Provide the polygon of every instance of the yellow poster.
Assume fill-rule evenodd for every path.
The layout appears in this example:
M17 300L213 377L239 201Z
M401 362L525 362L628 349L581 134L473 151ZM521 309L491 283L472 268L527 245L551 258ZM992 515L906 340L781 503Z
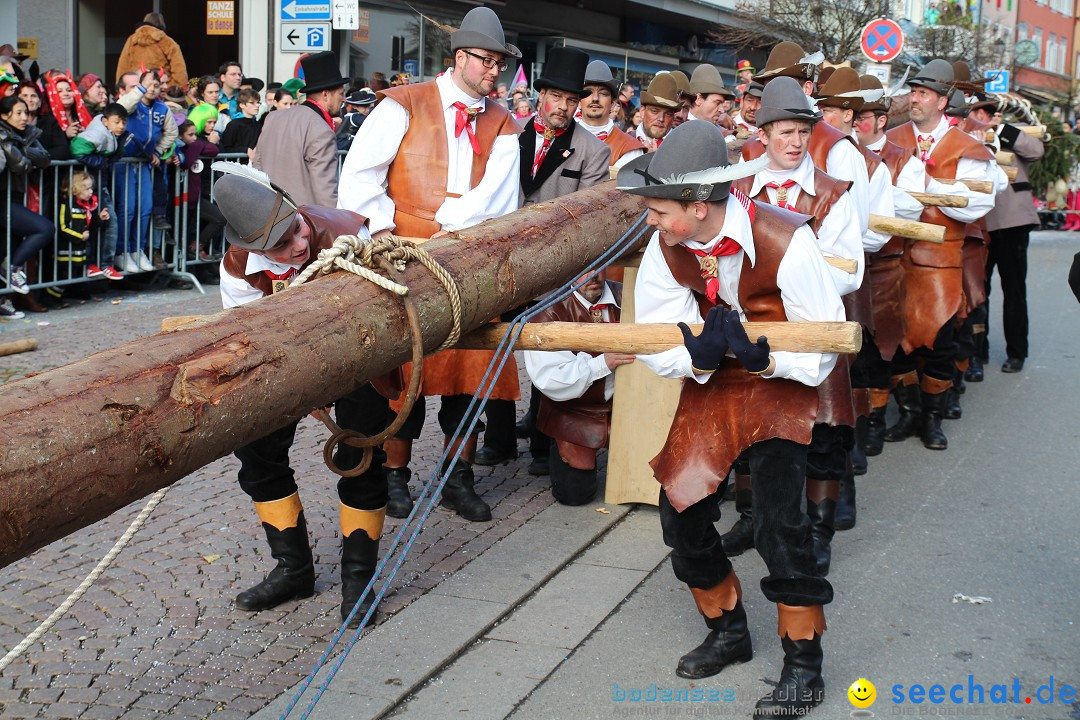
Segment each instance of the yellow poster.
M352 31L351 40L355 43L368 43L370 35L370 13L368 9L360 8L359 13L359 26Z
M233 35L235 31L235 5L234 0L207 0L207 35Z

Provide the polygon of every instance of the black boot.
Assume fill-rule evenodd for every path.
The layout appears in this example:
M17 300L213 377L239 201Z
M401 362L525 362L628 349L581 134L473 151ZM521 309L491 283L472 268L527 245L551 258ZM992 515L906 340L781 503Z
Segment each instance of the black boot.
M411 477L411 471L407 466L398 468L384 468L387 481L388 501L386 508L386 514L394 518L407 518L413 509L413 502L408 484Z
M883 406L878 408L873 408L867 420L867 429L864 450L866 456L878 456L883 452L884 438L886 427L885 417L887 408Z
M839 480L822 480L807 478L806 483L807 512L811 525L811 549L818 573L823 577L828 575L831 562L831 543L835 530L835 519L839 486Z
M868 431L868 418L865 416L859 416L856 420L855 432L856 438L855 444L851 452L851 460L855 475L863 475L867 473L868 469L868 465L867 456L864 449Z
M983 359L977 350L970 359L968 368L964 373L963 378L968 382L982 382L984 379Z
M854 474L850 469L839 482L839 493L836 507L833 527L837 531L844 531L853 528L856 523L856 494L854 478Z
M759 700L754 711L754 717L795 717L804 715L824 700L824 683L821 673L823 657L820 635L815 634L812 640L793 641L785 635L782 639L782 644L785 654L784 665L777 687L768 695Z
M900 415L896 424L886 430L883 437L886 442L899 442L915 435L919 430L922 413L922 405L921 392L918 384L898 384L894 391L900 410Z
M348 535L343 536L341 560L342 600L340 610L342 621L346 620L373 576L378 563L379 545L385 509L371 511L359 510L342 505L341 512L343 533L346 529L351 530ZM353 628L358 627L371 606L379 588L373 587L351 618L348 627ZM373 613L368 623L372 624L377 616ZM376 535L373 540L370 534Z
M260 611L270 609L292 599L311 597L314 593L315 574L304 514L300 506L298 495L294 494L282 500L256 503L256 507L265 530L272 557L277 561L277 566L257 585L238 594L235 600L236 608L247 611ZM284 529L278 529L283 522L288 522L296 512L296 525Z
M957 389L955 387L945 391L946 399L943 411L943 417L946 419L960 419L962 416L962 410Z
M527 439L531 431L533 423L533 418L531 410L523 416L521 420L517 421L515 425L515 434L518 439Z
M935 394L923 393L922 400L923 411L920 438L927 449L943 450L947 448L947 439L941 427L942 420L948 398L948 391Z
M738 556L747 550L754 548L754 530L752 508L752 493L749 475L735 473L734 485L735 489L735 508L741 515L728 532L721 536L722 548L728 557Z
M705 618L705 622L710 631L704 641L697 647L680 658L676 672L679 677L694 679L709 677L717 674L730 664L750 661L753 656L751 638L748 630L746 614L740 599L732 609L715 618Z
M474 489L474 477L471 464L460 459L447 479L440 504L452 509L464 519L475 522L486 522L492 519L490 508L476 493Z

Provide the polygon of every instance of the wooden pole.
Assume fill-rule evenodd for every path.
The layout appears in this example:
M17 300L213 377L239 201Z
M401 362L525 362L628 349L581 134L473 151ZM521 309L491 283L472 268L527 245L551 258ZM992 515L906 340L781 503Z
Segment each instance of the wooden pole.
M1020 131L1027 135L1043 138L1046 134L1046 127L1042 125L1021 125L1017 126Z
M1018 176L1019 168L1015 166L1000 166L1006 176L1010 182L1015 181L1017 176Z
M515 350L561 351L604 353L609 352L646 355L665 351L683 344L682 332L673 324L589 323L548 322L546 323L526 323L515 345ZM861 329L857 322L763 322L743 324L749 337L755 339L763 334L768 338L771 349L779 351L857 353L861 344ZM469 349L493 349L511 326L507 323L492 323L463 336L457 347ZM689 325L695 334L700 334L702 325Z
M410 358L410 341L401 299L352 274L338 273L207 318L188 327L127 343L64 367L0 386L0 567L97 520L337 398L368 379L384 374ZM606 183L428 242L425 247L456 281L461 292L463 330L470 331L577 276L588 263L610 247L643 214L645 202ZM444 289L420 263L411 263L403 274L420 316L425 350L432 352L450 332L451 312Z
M888 217L874 214L870 214L870 221L869 226L871 230L889 235L940 244L944 244L944 227L912 220Z
M1002 166L1010 166L1015 165L1016 159L1015 153L1008 151L1000 151L996 151L995 158L998 164Z
M0 343L0 356L6 356L34 350L38 349L38 340L33 337L28 339L23 339L2 343ZM0 454L0 458L3 458L2 454Z
M910 192L909 190L908 194L925 206L964 208L968 205L968 197L936 193L932 193Z
M988 194L992 193L994 189L992 181L961 180L947 179L935 179L940 183L948 185L956 184L958 182L964 185L973 191Z

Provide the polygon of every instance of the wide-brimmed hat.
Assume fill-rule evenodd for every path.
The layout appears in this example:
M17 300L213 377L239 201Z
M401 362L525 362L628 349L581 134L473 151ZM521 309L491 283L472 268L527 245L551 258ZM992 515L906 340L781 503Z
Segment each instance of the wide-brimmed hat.
M613 98L618 96L619 82L615 80L610 68L607 63L601 60L594 60L589 62L586 68L584 80L584 85L596 85L605 87L609 90Z
M969 113L970 109L962 92L956 91L950 95L944 114L951 117L965 118Z
M748 83L744 92L744 96L748 95L759 99L761 98L764 87L761 83L752 80L750 83Z
M692 96L690 89L690 79L685 73L680 70L669 71L669 73L675 80L679 97L686 96Z
M731 182L758 173L768 165L768 158L764 155L753 161L731 165L723 133L715 124L707 122L687 122L673 129L656 152L641 155L628 163L619 170L616 181L617 189L633 194L648 197L686 201L720 201L728 196Z
M761 128L772 122L783 120L799 120L814 123L821 119L821 113L812 107L808 96L806 96L799 82L792 77L780 76L766 84L761 96L761 105L756 114L756 125Z
M533 82L533 87L537 90L553 89L580 95L584 94L586 70L589 64L589 56L583 51L573 47L560 46L552 48L548 51L542 74Z
M908 79L907 84L912 87L920 86L931 90L940 95L948 95L953 89L954 74L952 65L947 61L940 59L933 59L916 73L915 77Z
M341 87L348 84L350 80L342 76L339 67L338 59L335 53L330 50L306 56L300 60L304 73L304 85L301 91L309 95L318 91Z
M223 173L214 186L216 204L227 222L224 232L227 242L243 249L261 251L271 250L280 243L293 222L298 206L281 187L272 182L266 174L250 166L232 162L217 161L212 164L212 171Z
M859 111L863 106L864 102L861 92L861 87L859 77L856 71L849 67L840 67L834 69L829 78L819 89L818 107L832 107L848 110Z
M650 105L668 109L676 109L681 107L676 80L671 73L663 72L657 74L650 83L648 87L641 95L641 106Z
M748 70L752 73L756 73L756 68L753 67L751 63L748 59L742 59L737 61L736 68L736 73Z
M261 79L256 77L251 77L245 76L242 82L242 86L250 86L250 88L256 92L261 92L266 86L265 82Z
M478 7L471 10L465 15L459 28L450 34L451 51L470 48L482 49L500 53L520 59L522 55L521 51L515 46L506 42L505 35L501 22L493 10L486 7Z
M753 79L757 80L763 84L776 77L786 76L795 78L801 81L814 80L818 67L825 58L820 52L809 55L796 42L784 41L776 45L770 53L765 66Z
M375 92L369 88L365 87L356 90L345 98L345 103L355 105L364 106L374 104L377 100Z
M964 93L972 93L983 90L985 85L992 80L992 77L973 77L969 64L965 61L961 60L957 60L952 63L954 78L953 86Z
M859 78L860 89L864 91L885 91L879 78L873 75L861 75ZM888 113L888 100L884 96L874 101L865 101L859 111L869 111L886 114Z
M710 64L703 64L696 67L690 79L689 92L694 95L720 94L726 97L734 97L734 93L726 87L720 74L716 67Z
M967 104L969 112L978 109L984 109L993 114L997 112L1001 107L1001 103L999 97L981 90L977 90L972 92L970 97L967 98Z

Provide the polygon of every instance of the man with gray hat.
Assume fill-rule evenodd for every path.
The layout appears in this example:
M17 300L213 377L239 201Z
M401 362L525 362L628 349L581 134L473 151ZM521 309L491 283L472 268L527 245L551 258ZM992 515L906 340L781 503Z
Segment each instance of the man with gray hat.
M751 81L741 96L739 110L733 118L736 128L736 139L743 139L749 137L756 136L757 126L756 114L760 106L760 101L763 87L760 83Z
M255 149L254 166L264 171L277 183L284 187L299 204L333 208L337 206L338 186L336 128L333 118L340 115L345 85L350 81L341 75L336 54L327 51L306 56L301 61L305 76L305 101L296 107L267 115Z
M701 64L694 70L690 79L688 93L692 98L689 110L689 120L704 120L718 125L721 117L724 112L724 101L735 96L725 85L718 71L712 64ZM734 140L733 136L727 136L729 140Z
M730 166L721 130L711 123L689 122L672 131L658 152L637 158L619 171L618 188L646 198L649 225L657 228L642 257L635 296L638 323L680 323L685 346L639 359L662 377L683 378L682 394L665 446L651 464L660 485L660 514L665 543L672 547L672 565L677 577L687 584L710 632L702 644L681 658L675 673L686 678L712 677L729 664L751 660L752 650L740 585L714 527L720 513L716 493L739 454L748 453L757 514L758 549L769 571L760 584L767 599L777 604L779 632L786 659L775 690L756 703L755 716L801 715L823 701L821 636L825 629L823 606L832 600L832 588L811 559L808 522L801 505L810 437L818 403L816 388L834 369L836 354L771 351L767 338L748 339L742 321L836 321L844 318L841 301L805 216L750 199L730 188L732 182L762 171L768 159ZM702 323L705 329L696 338L683 323Z
M220 266L220 289L224 308L236 308L285 290L293 279L341 234L367 236L366 219L348 211L297 204L287 192L258 170L235 163L216 162L212 169L224 173L215 185L216 202L227 221L225 236L231 245ZM293 421L234 452L240 463L239 484L253 501L277 565L261 582L236 596L236 607L248 611L264 611L291 599L309 597L314 593L315 573L304 513L289 456L298 421ZM374 573L388 497L381 449L375 448L375 458L368 469L356 477L339 478L340 522L343 534L341 560L342 595L341 616L345 621ZM334 403L338 425L371 436L383 431L389 421L387 396L401 390L399 375L379 381L380 392L369 382ZM346 471L359 465L363 453L342 443L333 460ZM354 626L362 619L374 597L370 594L351 619Z
M955 321L963 302L963 247L966 225L986 215L994 206L994 195L969 191L959 180L992 181L996 170L994 156L986 147L962 131L951 126L944 114L955 77L951 64L935 58L909 79L911 121L886 132L888 139L899 146L918 153L930 178L926 192L960 195L968 199L966 208L926 207L921 220L945 227L944 245L908 240L903 258L907 298L905 305L905 333L900 350L893 359L891 381L901 410L899 421L885 432L885 441L896 442L918 434L927 449L946 450L948 441L940 426L954 377L956 351ZM942 183L937 180L953 180L955 184Z
M611 108L618 91L618 83L614 78L608 65L603 60L594 60L589 63L586 69L584 91L579 104L581 115L577 120L583 128L608 145L611 153L610 165L618 168L645 152L644 146L635 138L619 129L611 116Z
M487 99L507 65L506 57L521 58L520 50L506 42L502 25L492 9L480 6L469 11L449 39L455 65L433 81L389 87L376 93L382 99L358 131L342 169L338 206L368 217L372 234L377 237L393 232L400 236L438 237L514 211L519 207L519 149L517 137L521 129L503 105ZM448 446L487 370L493 351L446 350L424 359L422 394L442 396L439 420ZM388 515L406 518L413 507L409 486L412 442L420 436L424 423L425 403L419 401L399 434L385 443L390 499ZM473 465L477 436L456 440L462 447L461 457L445 486L443 502L467 520L490 521L491 509L474 491ZM511 361L499 375L490 396L493 400L517 400L520 394L516 365ZM515 445L512 413L504 431Z

